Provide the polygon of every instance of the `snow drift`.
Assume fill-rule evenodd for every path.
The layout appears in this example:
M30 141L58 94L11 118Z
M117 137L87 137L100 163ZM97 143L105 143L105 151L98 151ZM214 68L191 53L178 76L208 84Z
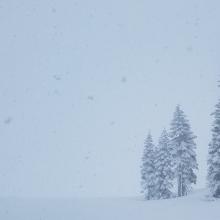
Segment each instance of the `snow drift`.
M141 198L96 198L60 199L8 199L0 199L0 219L5 220L52 220L105 220L220 220L220 214L219 210L220 204L220 200L212 200L207 198L205 191L198 191L189 195L189 196L175 199L163 200L145 201Z

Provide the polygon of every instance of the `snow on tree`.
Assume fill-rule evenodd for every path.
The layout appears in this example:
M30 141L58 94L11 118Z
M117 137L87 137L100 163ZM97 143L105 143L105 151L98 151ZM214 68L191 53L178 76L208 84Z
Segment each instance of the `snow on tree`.
M193 183L196 184L197 177L194 171L198 169L195 150L196 146L194 139L197 137L193 135L188 119L187 120L183 110L182 111L179 105L176 108L173 119L171 123L170 140L170 148L172 152L173 161L174 165L175 177L177 179L178 193L178 197L187 195Z
M212 196L220 198L220 99L217 105L216 104L216 109L214 113L213 112L214 118L214 120L212 128L212 140L210 144L209 145L208 164L208 173L207 178L208 182L208 186L210 190Z
M147 200L154 199L155 195L155 173L154 158L154 154L155 146L154 146L151 134L149 133L145 141L144 148L143 157L142 157L141 176L141 180L142 192Z
M171 198L173 193L172 193L174 174L173 169L172 156L169 143L169 139L167 131L164 129L159 139L159 141L156 152L155 159L155 165L156 179L155 177L156 197L158 199L166 199Z

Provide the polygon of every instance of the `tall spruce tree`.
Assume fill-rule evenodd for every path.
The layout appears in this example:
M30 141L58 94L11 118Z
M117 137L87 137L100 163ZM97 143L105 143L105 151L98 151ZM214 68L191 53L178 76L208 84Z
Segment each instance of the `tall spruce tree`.
M215 112L213 113L214 117L214 120L212 128L212 140L210 144L209 145L208 164L208 176L207 174L208 186L209 188L212 196L215 197L220 198L220 99L218 103L216 106Z
M144 146L144 150L142 159L141 174L141 180L142 192L147 200L154 199L155 197L155 173L154 158L155 148L151 134L149 133L145 141Z
M176 108L173 119L171 124L170 141L170 147L172 151L172 155L174 164L175 176L177 180L178 190L178 197L187 195L193 183L195 184L197 179L196 175L194 171L198 169L195 150L196 146L194 139L197 137L193 135L189 122L186 118L185 114L181 109L179 105Z
M156 179L155 177L156 195L157 199L166 199L171 198L173 193L172 192L174 175L172 159L172 156L169 143L169 139L167 131L164 129L159 139L158 147L157 148L155 158L155 165Z

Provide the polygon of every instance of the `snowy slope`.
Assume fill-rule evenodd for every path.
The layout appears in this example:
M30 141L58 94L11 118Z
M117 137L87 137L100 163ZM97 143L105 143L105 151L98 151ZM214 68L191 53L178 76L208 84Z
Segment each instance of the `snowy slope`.
M159 201L144 201L140 198L118 198L74 199L1 199L0 204L0 219L5 220L51 220L59 220L57 219L67 220L71 219L76 220L152 220L220 220L220 214L219 209L220 205L220 201L212 201L205 198L205 191L199 191L189 196L184 198Z

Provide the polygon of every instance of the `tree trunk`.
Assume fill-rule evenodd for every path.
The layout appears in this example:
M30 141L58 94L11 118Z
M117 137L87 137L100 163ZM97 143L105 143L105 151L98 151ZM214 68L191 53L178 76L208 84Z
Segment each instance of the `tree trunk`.
M178 197L180 197L184 196L183 182L182 175L182 167L180 163L178 170L179 171L178 180Z
M179 174L178 179L178 197L181 197L182 195L182 176L183 175Z

